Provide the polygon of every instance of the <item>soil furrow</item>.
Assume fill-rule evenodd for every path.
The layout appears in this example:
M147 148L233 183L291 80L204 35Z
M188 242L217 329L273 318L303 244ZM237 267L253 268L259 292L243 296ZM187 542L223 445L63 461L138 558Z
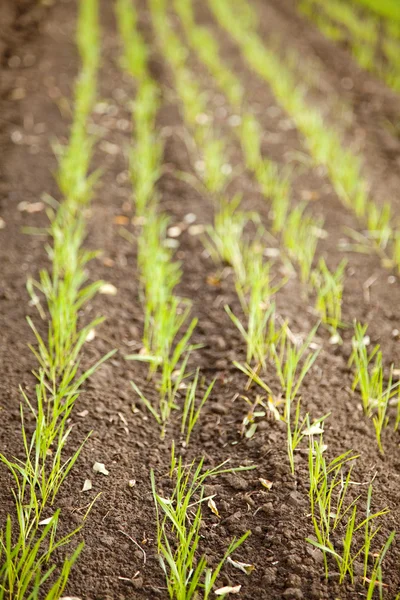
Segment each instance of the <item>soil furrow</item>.
M85 600L167 599L165 580L156 553L156 520L149 475L154 468L160 492L168 493L171 442L174 438L186 463L205 455L206 464L214 466L230 457L232 466L254 464L258 469L238 475L225 475L209 482L206 495L214 494L220 519L204 506L201 549L215 566L232 538L250 529L252 534L234 557L256 567L250 576L226 565L219 580L220 586L243 584L239 597L245 600L265 600L269 598L350 599L365 592L358 576L356 584L339 586L335 575L326 582L320 556L303 540L313 532L309 517L307 444L296 455L296 476L290 474L286 449L286 433L284 424L263 418L253 438L241 438L238 432L248 407L239 395L244 394L254 401L258 390L245 390L246 380L232 365L233 360L245 361L245 345L223 308L228 303L237 314L241 313L231 274L216 267L203 250L201 239L184 227L175 255L183 264L183 277L178 292L193 301L193 315L200 319L192 342L204 345L191 358L192 367L200 366L208 381L216 377L217 383L186 448L180 439L180 412L173 419L162 442L157 424L139 402L128 382L131 378L155 402L157 395L154 382L147 380L147 366L124 360L124 355L140 349L144 321L136 265L136 245L120 234L123 226L136 238L140 227L133 220L127 152L132 140L131 104L136 84L120 70L120 48L111 1L101 0L103 56L99 98L93 117L93 131L100 133L92 166L103 170L90 215L87 246L103 253L90 264L90 279L103 279L117 288L116 296L97 295L82 316L83 321L100 314L108 318L85 348L85 366L115 347L119 352L87 382L72 417L71 452L92 431L76 465L61 490L56 505L62 509L60 532L65 534L81 521L87 505L98 496L81 532L85 547L69 582L67 595ZM43 238L23 235L21 226L46 226L44 211L31 213L17 209L20 202L38 202L44 191L58 197L53 175L56 164L49 142L54 135L63 140L67 132L68 108L62 97L70 98L78 64L73 42L76 13L76 2L56 3L43 23L40 35L18 48L18 56L34 55L33 64L15 67L15 80L24 91L17 112L5 112L7 135L1 142L5 176L0 213L6 227L0 230L0 318L1 410L0 450L6 454L20 452L19 384L32 388L34 360L26 344L32 338L24 315L38 317L25 289L26 279L47 264ZM351 392L352 376L347 364L352 327L343 330L344 346L329 346L327 331L317 335L323 351L302 386L303 407L315 418L331 411L324 434L330 459L350 448L361 454L353 477L364 483L374 478L374 509L391 507L376 541L382 542L399 523L398 491L400 472L397 434L387 430L384 436L385 458L379 455L371 422L360 412L358 395ZM384 190L388 195L397 182L393 158L385 162L388 141L375 122L398 115L391 94L378 87L379 104L362 108L368 97L358 102L372 78L361 74L341 56L331 57L333 47L290 11L291 3L254 1L266 39L276 27L290 37L290 43L306 54L316 51L327 69L329 82L354 107L355 119L349 130L366 129L367 170L373 178L385 174ZM192 172L197 156L188 152L186 131L173 90L173 78L154 41L147 5L139 2L140 25L152 49L151 72L163 89L163 102L157 125L165 140L164 172L158 184L160 208L171 216L171 225L181 224L188 213L196 215L196 224L212 223L213 212L211 200L177 178L176 171ZM400 361L397 306L400 300L400 288L375 256L352 254L348 256L343 311L349 325L353 318L370 323L371 342L381 344L387 364ZM204 3L196 2L196 16L214 32L222 46L222 55L245 85L250 104L264 130L264 153L283 166L305 152L296 131L267 88L248 70L228 36L216 27ZM324 255L332 268L344 257L338 246L343 226L357 228L356 222L337 200L323 171L297 165L293 188L294 203L312 195L311 211L324 216L328 237L320 241L318 255ZM209 108L228 143L229 160L235 168L242 164L242 154L229 124L230 110L205 71L191 54L190 65L210 95ZM291 279L278 296L278 309L296 333L307 333L316 319L296 277ZM245 208L258 211L267 225L269 207L261 197L249 173L241 173L231 185L230 193L243 192ZM400 586L399 547L395 542L384 564L384 582L389 586L386 598L394 598ZM0 467L0 524L12 509L9 475ZM350 94L338 86L345 76L354 79L355 89ZM266 379L276 393L280 390L272 367L268 366ZM103 462L110 473L108 477L92 472L94 461ZM93 483L93 490L81 493L83 482L89 478ZM273 481L269 492L260 484L259 477ZM123 534L131 536L141 549Z

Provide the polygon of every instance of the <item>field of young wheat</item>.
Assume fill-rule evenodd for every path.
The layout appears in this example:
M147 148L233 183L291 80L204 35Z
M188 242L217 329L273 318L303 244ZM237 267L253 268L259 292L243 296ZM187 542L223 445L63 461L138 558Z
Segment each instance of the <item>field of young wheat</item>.
M396 0L130 0L4 0L0 5L0 588L0 600L210 600L214 598L311 600L400 599L400 95L400 11Z

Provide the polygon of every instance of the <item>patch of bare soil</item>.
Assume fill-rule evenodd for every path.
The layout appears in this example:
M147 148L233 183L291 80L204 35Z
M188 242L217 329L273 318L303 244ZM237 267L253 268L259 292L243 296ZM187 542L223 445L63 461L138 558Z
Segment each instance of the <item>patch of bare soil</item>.
M84 353L88 365L114 347L120 351L89 381L75 408L70 446L71 451L92 431L78 462L58 496L63 533L80 523L88 504L100 493L80 535L86 544L68 585L68 594L85 600L166 599L168 594L156 553L155 513L149 477L151 467L155 471L159 489L167 491L171 440L175 439L187 463L204 455L206 464L214 466L229 458L232 466L255 464L258 469L241 474L221 476L209 482L206 493L215 495L220 519L205 507L202 548L214 566L232 539L250 529L253 533L237 553L237 559L256 566L250 577L227 565L221 576L221 585L242 584L240 599L353 599L366 593L357 572L356 584L339 586L335 574L324 580L322 556L304 541L313 532L309 516L307 454L305 448L296 454L296 476L291 476L287 460L285 427L271 420L262 421L253 439L241 438L239 431L248 406L237 396L243 394L255 399L256 390L245 391L246 381L232 365L232 360L245 360L244 343L223 309L226 303L239 315L240 309L231 275L216 278L216 267L204 253L200 238L184 230L176 256L183 262L184 276L178 292L193 301L193 314L200 318L193 342L204 345L192 358L193 366L200 365L206 378L218 381L187 449L180 445L179 416L174 417L164 441L160 441L158 427L136 400L128 380L132 379L156 402L157 394L143 366L123 360L125 355L140 347L143 319L139 296L135 246L119 234L122 220L134 235L138 232L130 222L130 188L126 154L131 134L129 102L134 92L131 81L121 74L119 66L119 45L110 1L101 2L104 50L100 84L104 105L97 108L93 120L103 131L93 165L105 170L95 195L87 244L104 252L90 267L90 279L104 279L118 288L117 296L96 296L81 317L86 321L101 313L108 318ZM6 122L0 144L5 177L0 190L0 215L6 226L0 230L0 359L1 451L7 454L21 454L18 384L32 391L34 359L25 345L32 337L24 315L28 314L39 320L25 290L26 279L47 264L43 239L22 234L21 227L46 225L43 209L35 214L20 210L22 201L37 202L44 191L57 195L52 173L56 166L48 139L54 136L64 139L68 131L68 113L61 95L71 96L73 79L79 67L73 41L76 12L75 2L56 3L33 37L14 47L3 66L15 81L1 100L1 113ZM400 522L398 435L388 431L384 436L385 455L382 459L375 444L372 424L361 414L358 397L350 392L352 378L348 365L352 327L344 330L344 346L330 347L328 332L321 331L317 340L324 349L302 388L304 408L316 417L331 411L325 436L331 458L351 448L361 454L353 476L364 483L375 477L374 510L389 505L391 511L377 537L381 543ZM400 287L371 255L349 254L344 302L344 320L350 325L353 318L370 323L371 341L382 345L387 362L400 362L399 340L391 333L397 328ZM174 169L190 171L193 160L184 143L182 118L170 87L172 78L161 56L155 51L152 58L153 72L166 92L158 123L165 137L165 172L159 183L162 210L170 214L173 223L181 223L186 214L195 213L198 223L212 222L212 202L174 176ZM302 143L268 89L249 72L229 38L215 26L204 3L197 2L198 19L216 30L225 57L246 85L249 100L265 130L265 154L284 165ZM343 226L358 227L334 195L323 171L299 169L294 184L294 202L310 191L316 193L315 213L324 215L328 238L321 240L320 251L334 267L344 256L337 249ZM316 320L297 280L293 278L278 295L278 310L296 332L307 332ZM275 23L287 31L297 31L298 21L273 1L255 2L266 39ZM268 225L268 207L246 172L232 183L232 190L243 190L245 207L258 210L264 223ZM222 106L218 122L222 132L230 136L229 109L220 99L206 73L192 56L193 68L211 93L210 111ZM395 542L385 562L386 598L394 598L400 586L399 547ZM4 468L0 468L0 523L12 509L11 480ZM242 159L233 135L229 144L230 160L235 167ZM340 80L343 75L333 60L327 66L326 77ZM105 463L109 477L91 472L96 461ZM150 41L151 34L147 12L141 11L141 24ZM93 490L81 493L84 479L93 479ZM268 383L279 392L272 368L267 374ZM259 477L273 482L270 492L261 486ZM25 91L20 100L11 99L19 87ZM371 148L382 144L372 133ZM133 537L141 549L123 534ZM386 169L394 171L391 160Z

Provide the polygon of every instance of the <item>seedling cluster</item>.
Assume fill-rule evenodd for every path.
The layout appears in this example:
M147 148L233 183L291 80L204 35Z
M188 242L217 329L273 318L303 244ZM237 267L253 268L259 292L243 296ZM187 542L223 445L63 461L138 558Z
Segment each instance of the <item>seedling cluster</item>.
M125 232L137 256L138 286L143 318L139 351L125 356L139 372L143 362L149 366L144 387L131 380L132 398L139 400L160 429L161 439L173 436L169 480L157 469L151 469L149 487L155 504L157 554L170 600L196 600L239 593L240 585L216 588L226 562L249 574L254 567L229 558L247 541L250 531L227 543L221 558L210 563L203 533L205 503L218 519L218 506L205 487L211 478L257 467L227 467L227 461L206 469L206 457L184 464L183 459L221 382L203 374L195 362L202 345L196 343L197 315L191 299L177 295L185 270L185 253L178 254L170 231L173 221L165 210L160 179L167 173L206 198L213 212L212 223L204 226L199 250L235 291L229 306L218 299L213 309L241 334L243 359L233 360L246 392L234 395L248 404L235 443L248 444L262 419L270 417L285 428L288 463L293 478L300 476L297 469L300 450L308 459L310 526L315 533L306 540L322 553L326 580L337 571L339 584L356 582L356 566L361 560L367 600L383 594L382 563L395 538L394 530L379 549L375 547L387 508L372 511L373 485L370 481L365 495L353 480L360 457L349 450L330 460L327 443L330 414L312 415L305 409L310 375L323 372L319 356L334 345L345 343L345 279L347 260L338 261L332 271L319 252L325 236L323 215L309 202L298 201L294 168L271 160L262 127L242 80L224 59L220 43L211 28L197 23L193 0L147 0L152 32L173 85L171 91L150 69L152 51L132 0L116 0L114 7L120 44L120 70L134 90L131 104L132 133L127 154L135 235ZM77 43L82 65L75 86L74 111L67 145L57 144L59 201L47 195L49 267L27 281L29 294L44 324L28 318L35 341L30 347L36 363L34 393L21 389L24 403L20 410L23 458L0 457L13 478L16 520L9 516L0 535L0 600L60 600L84 544L78 544L58 567L54 559L55 552L71 543L82 526L60 537L57 532L61 511L55 508L58 492L74 466L87 438L71 453L68 447L73 409L85 382L113 354L113 350L84 371L80 364L85 343L104 319L98 316L86 324L85 310L105 283L100 281L89 282L88 268L97 253L86 250L87 221L99 171L90 171L96 140L89 133L90 117L96 102L101 38L98 0L86 0L79 5ZM231 36L250 68L268 85L301 134L310 165L323 167L339 200L360 222L364 232L352 231L353 249L377 253L386 267L400 267L400 241L394 211L389 203L378 204L372 199L361 158L311 100L307 89L299 84L297 64L266 44L258 32L258 15L247 0L208 0L208 6L217 23ZM341 1L301 0L299 7L331 40L351 40L351 51L362 67L380 74L393 88L398 89L400 28L382 12L380 25L368 0L358 0L358 6ZM383 433L392 421L396 431L400 422L400 388L394 364L388 370L379 344L368 350L367 326L355 321L349 365L353 375L353 394L360 398L365 417L373 420L379 452L384 455ZM182 125L180 132L191 164L189 173L164 164L164 133L159 130L160 111L166 96L178 104ZM280 297L293 280L314 324L300 334L281 313ZM246 194L235 190L240 181L251 181L268 207L264 215L247 208ZM233 119L219 125L213 114L211 90L217 90ZM200 62L211 81L207 91L192 65ZM378 32L383 25L389 33L382 43ZM34 422L33 435L29 435L28 419ZM175 10L179 25L171 18ZM54 514L44 520L49 508Z
M378 76L397 92L400 92L400 83L399 38L398 23L393 19L393 15L389 13L388 18L382 18L380 23L374 12L377 8L372 4L368 5L368 9L339 0L334 0L328 4L315 0L302 0L299 5L301 12L313 21L326 37L337 42L349 42L353 56L360 66ZM380 32L383 27L386 35L381 39Z
M54 555L58 549L69 544L81 527L61 537L57 533L60 510L55 510L50 518L43 519L44 513L54 505L59 490L75 463L86 440L71 454L67 448L71 429L69 420L83 384L112 353L112 351L84 372L80 368L81 352L88 335L104 319L98 318L82 328L78 322L79 314L99 290L103 282L87 283L87 265L96 254L83 249L86 232L85 209L89 206L98 174L89 174L94 139L88 134L88 122L96 97L96 83L99 60L98 0L89 0L81 5L78 24L77 42L82 64L75 88L75 106L68 144L55 146L59 163L56 177L62 201L47 197L50 243L47 248L50 267L40 273L39 281L29 280L28 287L32 299L47 327L46 337L42 337L33 321L27 319L38 343L30 347L37 362L34 372L36 379L34 394L29 396L21 387L24 402L20 411L24 459L0 456L13 477L15 485L13 492L17 517L16 521L8 517L5 528L0 536L0 599L16 600L34 598L59 599L66 586L71 570L83 547L82 542L68 554L60 568L56 568ZM27 421L33 418L35 424L32 436L28 434Z

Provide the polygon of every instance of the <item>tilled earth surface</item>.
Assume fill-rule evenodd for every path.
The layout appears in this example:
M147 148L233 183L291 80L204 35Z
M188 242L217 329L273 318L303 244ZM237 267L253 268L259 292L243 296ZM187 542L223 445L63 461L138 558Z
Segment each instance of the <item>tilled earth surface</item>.
M100 98L93 117L93 130L101 133L92 167L105 169L92 205L87 246L102 250L102 255L90 264L90 278L107 280L117 288L117 296L99 295L84 309L83 322L104 314L107 319L83 353L85 364L91 364L114 347L119 352L88 381L73 414L70 451L92 432L73 471L62 488L56 503L61 509L61 530L66 533L81 522L87 506L100 493L80 534L86 545L71 577L67 595L89 600L165 599L169 596L156 554L156 525L149 470L154 469L160 492L168 496L171 440L175 441L187 464L203 456L208 467L230 459L231 466L256 465L256 470L221 476L208 482L206 494L214 494L220 518L204 507L202 549L213 566L219 561L231 539L251 530L252 534L236 554L237 559L256 566L249 577L227 564L220 577L221 586L243 584L239 597L248 600L276 598L348 600L366 596L357 563L355 583L340 586L333 564L330 578L325 581L321 554L304 541L313 531L309 516L307 446L296 453L296 475L290 474L286 450L286 428L265 418L252 439L241 438L240 427L248 407L240 395L255 399L256 389L246 390L246 381L231 363L246 359L243 341L222 307L228 303L237 315L241 313L230 270L219 271L205 253L201 239L184 226L177 254L185 272L178 292L193 302L193 314L200 319L193 341L204 346L192 356L193 367L199 365L208 381L216 377L216 386L186 449L181 443L179 416L174 417L162 442L157 425L139 404L129 383L132 379L156 402L157 395L144 367L124 360L125 355L139 350L144 317L140 302L135 245L121 235L121 222L135 237L138 230L132 218L127 152L131 138L130 102L136 92L133 82L120 71L120 46L110 0L101 1L103 58L100 79ZM8 1L1 5L0 140L1 149L0 214L0 408L1 412L0 449L6 456L22 456L19 413L20 387L32 394L34 359L26 344L34 339L25 318L28 314L45 331L26 291L26 280L48 265L44 235L34 236L23 232L26 227L46 227L46 216L40 203L43 192L59 197L54 179L56 161L50 144L67 139L74 79L80 67L75 45L76 5L74 1L57 2L46 11L37 3ZM321 329L316 340L323 350L301 389L303 406L314 418L330 412L325 435L329 458L351 449L360 455L352 478L364 484L356 493L366 494L368 482L374 479L373 509L391 508L375 541L378 549L400 521L398 498L400 466L398 436L389 429L384 434L385 457L378 455L372 423L363 416L358 395L351 392L352 378L348 365L353 319L369 323L371 342L381 344L387 364L400 364L399 319L400 285L396 274L385 270L376 256L349 252L343 305L344 345L330 346L328 333ZM292 0L253 0L264 39L279 31L302 57L319 60L319 86L310 93L313 102L322 102L328 89L345 103L351 115L345 136L362 144L368 178L377 201L388 199L398 208L400 142L383 126L387 118L398 119L399 100L377 81L359 70L344 51L335 48L305 21L295 15ZM164 96L158 124L165 140L164 173L159 183L161 209L170 215L172 224L182 224L187 213L196 215L198 225L212 222L212 202L174 175L177 170L191 172L195 158L185 145L184 127L169 70L153 41L150 18L145 6L140 3L140 27L154 50L151 62L152 72L162 86ZM204 2L196 2L196 17L218 35L224 58L245 84L249 103L263 127L265 155L283 165L305 150L288 116L280 109L271 91L248 70L235 45L216 25ZM360 226L338 201L323 170L297 165L293 186L293 202L311 197L314 215L324 217L325 238L320 240L319 252L333 268L345 256L337 247L346 226L358 230ZM278 294L277 309L295 333L307 333L318 319L297 278L293 277ZM230 122L231 111L194 55L188 59L210 98L210 109L228 142L230 163L239 167L243 160ZM267 226L268 209L249 173L242 170L229 191L242 191L246 208L258 211ZM385 597L394 599L400 588L400 550L396 540L386 558L384 571ZM10 475L0 468L0 523L13 510ZM109 477L91 472L94 461L105 463ZM272 367L267 374L268 384L278 393L279 388ZM82 494L83 481L91 478L94 489ZM269 479L273 485L268 492L258 478ZM281 268L277 262L273 270L279 278Z

